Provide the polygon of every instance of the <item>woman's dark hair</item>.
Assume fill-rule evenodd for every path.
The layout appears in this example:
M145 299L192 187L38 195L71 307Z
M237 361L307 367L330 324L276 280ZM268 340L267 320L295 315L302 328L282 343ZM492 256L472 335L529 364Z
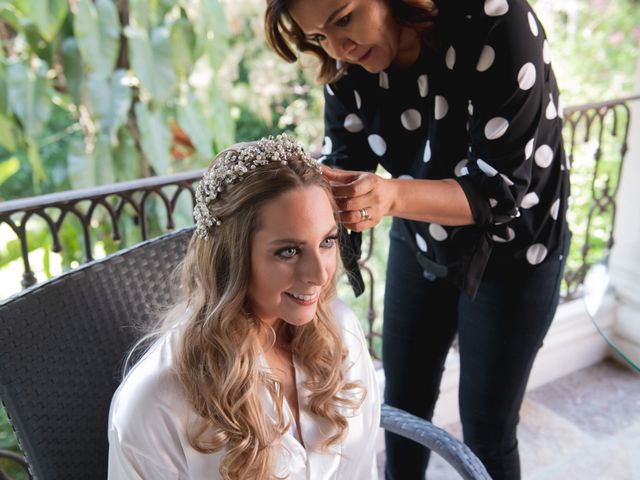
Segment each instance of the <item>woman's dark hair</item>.
M342 76L348 65L338 68L336 61L329 56L321 46L308 40L300 27L294 22L289 13L289 6L292 0L267 0L267 4L264 23L267 42L272 49L287 62L292 63L297 60L297 52L309 52L320 60L317 76L318 81L324 84L334 82ZM400 24L413 28L420 33L428 44L432 44L433 21L438 12L433 0L378 0L389 2L394 17Z

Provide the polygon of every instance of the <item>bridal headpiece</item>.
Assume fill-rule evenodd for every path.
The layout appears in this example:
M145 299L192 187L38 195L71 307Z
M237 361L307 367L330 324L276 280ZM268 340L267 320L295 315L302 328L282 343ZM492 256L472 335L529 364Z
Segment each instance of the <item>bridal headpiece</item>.
M284 134L274 137L264 138L256 142L241 144L232 147L218 156L214 162L205 173L201 181L196 188L196 204L193 211L196 224L196 232L201 238L206 239L211 228L221 225L222 219L212 214L210 207L221 194L231 186L240 182L253 171L263 166L275 163L280 163L284 166L293 158L300 159L320 173L322 172L321 168L318 163L308 155L299 143L289 136Z

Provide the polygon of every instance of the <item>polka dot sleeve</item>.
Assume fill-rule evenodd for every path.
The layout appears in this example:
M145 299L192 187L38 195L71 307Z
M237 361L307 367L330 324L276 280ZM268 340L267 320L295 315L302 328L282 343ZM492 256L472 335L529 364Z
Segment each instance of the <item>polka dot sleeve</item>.
M325 106L324 113L325 132L321 152L321 161L330 166L351 170L368 171L375 171L378 164L378 160L369 148L361 113L362 101L357 91L350 86L350 82L343 78L338 87L326 85L324 89Z
M469 126L470 144L467 169L468 174L457 179L474 207L474 216L477 224L501 224L519 216L524 203L531 201L534 195L529 195L533 176L532 168L542 168L533 162L535 137L542 121L558 121L556 112L549 112L548 103L558 104L551 94L547 79L549 68L544 59L543 51L545 47L544 32L526 2L485 1L482 13L488 27L477 61L469 70L468 77L471 86ZM549 163L554 155L550 148L548 152L543 147L538 154L542 164Z

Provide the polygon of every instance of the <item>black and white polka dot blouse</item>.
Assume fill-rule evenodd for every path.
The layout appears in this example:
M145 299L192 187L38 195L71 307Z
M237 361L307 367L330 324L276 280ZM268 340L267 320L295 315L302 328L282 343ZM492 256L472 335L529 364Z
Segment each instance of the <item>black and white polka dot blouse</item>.
M475 221L474 226L454 227L403 220L416 249L435 262L449 266L451 278L473 297L490 257L492 262L518 262L533 266L560 255L559 248L566 227L565 214L568 192L568 168L562 146L558 90L552 69L548 43L542 27L525 0L469 0L465 2L442 1L437 4L440 12L436 21L437 48L423 47L416 64L403 70L391 68L378 74L370 74L357 65L350 65L346 75L334 84L325 86L325 135L322 151L324 163L346 169L374 171L379 163L395 178L456 179L468 198Z

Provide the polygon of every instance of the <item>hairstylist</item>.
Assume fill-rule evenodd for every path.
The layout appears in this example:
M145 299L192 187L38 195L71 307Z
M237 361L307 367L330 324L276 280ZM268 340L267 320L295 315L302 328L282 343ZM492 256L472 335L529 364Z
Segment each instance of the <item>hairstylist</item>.
M322 151L327 170L344 224L356 233L373 227L385 216L394 216L386 278L383 353L386 381L385 402L428 419L432 416L446 356L456 333L460 340L460 409L465 442L476 452L494 479L521 478L516 433L518 414L533 361L554 316L570 236L565 219L570 175L563 151L557 89L544 30L526 0L470 0L457 2L421 0L267 0L265 27L270 46L287 61L295 61L299 52L310 52L320 59L318 78L325 86L325 137ZM388 433L386 479L423 479L430 452ZM373 173L380 164L393 176L389 180Z

